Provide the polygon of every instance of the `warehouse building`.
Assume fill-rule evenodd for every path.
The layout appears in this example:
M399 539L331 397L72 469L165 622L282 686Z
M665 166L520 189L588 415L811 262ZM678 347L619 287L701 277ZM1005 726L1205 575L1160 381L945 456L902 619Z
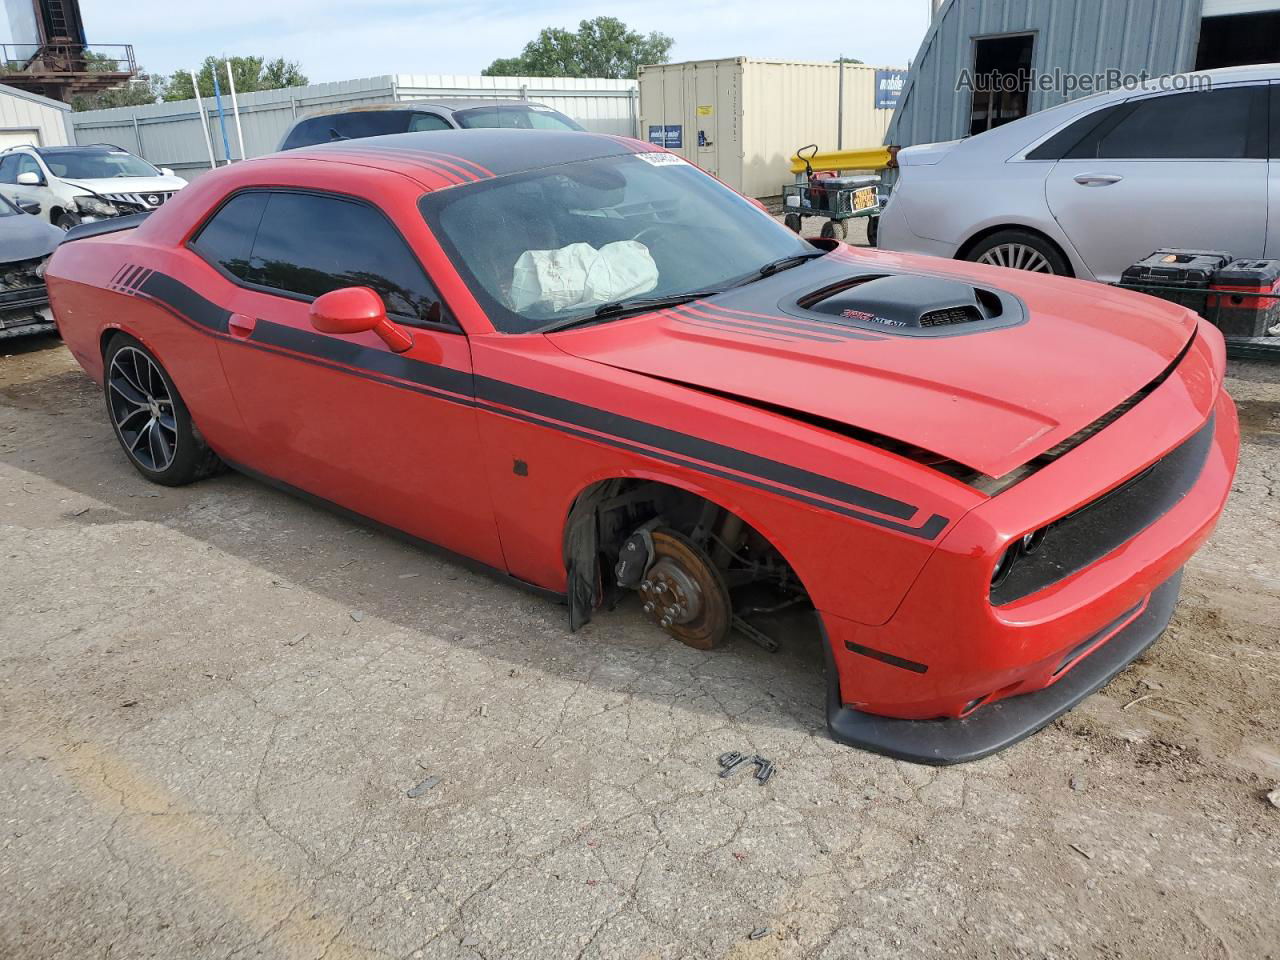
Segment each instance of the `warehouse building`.
M68 105L28 91L0 84L0 150L19 145L53 146L70 144L72 140L70 118L71 110Z
M973 135L1031 113L1138 78L1280 60L1280 0L946 0L940 3L906 80L902 95L884 142L901 146L949 140Z

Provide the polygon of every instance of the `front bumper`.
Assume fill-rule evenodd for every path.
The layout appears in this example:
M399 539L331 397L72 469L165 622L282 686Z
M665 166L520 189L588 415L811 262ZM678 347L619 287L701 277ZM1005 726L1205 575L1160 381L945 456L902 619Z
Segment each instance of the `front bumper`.
M828 670L827 721L832 738L839 742L910 762L934 765L948 765L976 760L1008 747L1042 728L1106 684L1158 639L1170 620L1178 598L1182 575L1180 571L1144 599L1137 609L1124 616L1119 626L1110 625L1086 640L1082 647L1101 643L1051 685L1037 692L1001 700L964 717L928 720L906 720L883 717L850 708L842 702L831 642L823 631Z
M1138 642L1134 632L1160 633L1152 618L1166 597L1166 587L1211 534L1231 489L1239 450L1239 426L1234 404L1222 388L1222 338L1211 331L1200 336L1175 374L1119 419L1050 466L969 512L938 545L889 620L880 624L859 623L835 614L817 598L840 699L831 728L837 739L935 763L958 762L1002 747L1041 726L1114 674L1107 661ZM1123 535L1113 544L1099 542L1036 588L1000 602L990 592L991 573L995 560L1015 538L1100 503L1141 512L1140 522L1124 529L1123 517L1107 520ZM1198 444L1203 463L1189 486L1147 486L1140 477L1156 478L1186 444ZM937 751L919 746L919 738L930 731L941 739ZM962 736L945 732L960 720L972 721L956 729L978 731ZM1097 534L1085 523L1074 531L1088 541ZM896 724L915 733L890 736L885 731ZM1099 487L1098 477L1132 478ZM992 712L1013 720L981 719ZM1102 652L1120 633L1111 654Z
M56 327L49 305L47 291L43 284L37 287L0 294L0 339L54 331Z

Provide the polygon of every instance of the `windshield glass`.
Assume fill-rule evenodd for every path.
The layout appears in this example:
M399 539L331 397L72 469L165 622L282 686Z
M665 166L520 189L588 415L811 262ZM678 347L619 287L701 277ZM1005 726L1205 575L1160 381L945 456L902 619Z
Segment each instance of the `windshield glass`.
M77 152L46 152L41 154L42 159L52 173L59 178L82 179L98 179L128 177L153 177L161 175L157 169L145 161L125 151L94 151Z
M571 317L591 315L601 305L631 298L658 298L725 287L756 273L763 265L782 258L815 254L814 248L753 204L692 165L668 153L644 153L570 163L427 194L420 202L422 213L499 331L522 334Z
M455 120L462 128L495 128L560 130L583 131L582 127L568 117L550 108L536 105L523 106L505 105L496 105L466 109L455 113Z

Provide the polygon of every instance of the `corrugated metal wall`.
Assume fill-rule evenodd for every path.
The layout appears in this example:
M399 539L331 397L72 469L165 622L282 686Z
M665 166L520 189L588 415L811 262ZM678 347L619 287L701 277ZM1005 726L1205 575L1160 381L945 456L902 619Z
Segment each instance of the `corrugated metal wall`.
M1044 74L1059 69L1070 73L1092 75L1116 68L1128 73L1161 75L1192 70L1198 41L1202 0L948 0L935 18L914 61L885 142L904 146L954 139L968 134L970 93L956 90L963 69L973 69L974 38L1034 31L1033 69ZM1069 99L1054 91L1032 91L1028 108L1035 113Z
M634 136L637 98L635 80L493 77L402 74L243 94L238 98L247 156L251 157L273 152L294 119L326 108L433 97L526 98L550 106L578 120L589 130ZM74 113L71 118L77 143L115 143L189 179L208 169L208 154L195 100ZM219 164L225 154L217 113L210 98L204 102L207 123ZM228 97L223 98L232 157L241 156Z
M70 143L70 128L66 118L70 112L69 107L53 100L0 84L0 149L32 142L42 146L64 145Z

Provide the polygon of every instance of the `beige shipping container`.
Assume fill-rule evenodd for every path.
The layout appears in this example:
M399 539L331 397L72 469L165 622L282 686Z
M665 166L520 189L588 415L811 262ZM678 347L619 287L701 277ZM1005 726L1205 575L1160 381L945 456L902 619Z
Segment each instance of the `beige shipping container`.
M814 142L824 151L837 149L841 67L837 63L766 60L740 57L640 67L639 79L639 137L667 147L750 197L778 196L784 183L791 182L790 159L798 148ZM843 149L869 148L881 145L894 110L877 107L876 71L891 68L845 63L844 72Z

